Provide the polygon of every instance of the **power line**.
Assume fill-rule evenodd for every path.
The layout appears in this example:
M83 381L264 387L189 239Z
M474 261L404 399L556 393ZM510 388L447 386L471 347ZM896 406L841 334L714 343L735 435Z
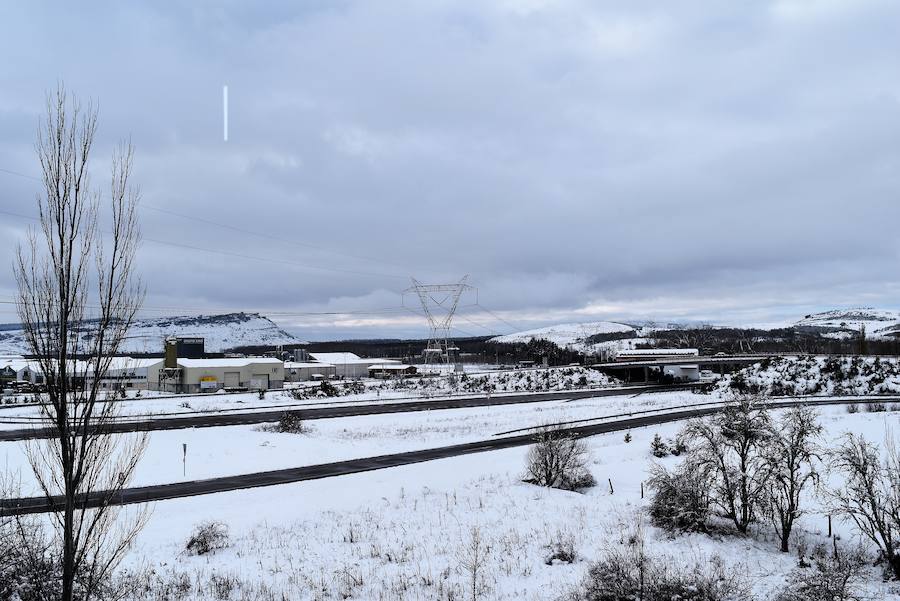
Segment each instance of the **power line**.
M300 241L277 237L270 234L250 230L204 218L188 215L171 210L140 203L138 207L188 220L194 221L233 231L297 246L316 250L350 258L369 262L393 265L399 267L403 266L393 262L335 250L320 246ZM1 172L41 182L41 178L6 169L0 168ZM405 278L405 276L391 275L387 277ZM347 270L348 273L358 274L360 273ZM325 268L312 267L316 269L327 269ZM101 195L105 196L102 190Z
M324 271L369 277L405 279L407 277L399 275L351 270L332 267L325 267L305 264L268 257L263 257L185 244L178 243L142 236L141 239L152 243L179 248L222 255L232 257L290 266L302 269ZM34 221L40 221L37 217L24 215L17 213L0 209L1 214Z
M184 219L215 226L225 229L250 235L270 240L274 240L297 246L321 251L358 260L392 265L402 267L401 265L389 261L343 252L304 242L273 236L271 234L254 231L215 221L204 218L183 214L173 211L141 203L140 208L150 210Z
M518 326L507 321L483 305L479 303L475 303L475 306L481 308L482 310L498 319L513 329L513 332L519 332L523 330L528 329Z

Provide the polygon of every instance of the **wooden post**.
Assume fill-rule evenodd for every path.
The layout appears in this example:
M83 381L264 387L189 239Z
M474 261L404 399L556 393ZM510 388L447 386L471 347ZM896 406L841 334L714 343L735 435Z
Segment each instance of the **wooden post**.
M830 513L827 517L828 517L828 537L831 538L832 536L832 517Z
M610 494L614 494L614 491L613 486L611 480L611 478L608 478L609 486L610 490Z
M641 491L641 499L645 498L644 497L644 484L642 481L640 485Z

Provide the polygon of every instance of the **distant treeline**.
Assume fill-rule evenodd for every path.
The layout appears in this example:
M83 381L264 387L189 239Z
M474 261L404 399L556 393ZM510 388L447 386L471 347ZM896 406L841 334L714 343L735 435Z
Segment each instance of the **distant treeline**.
M667 330L654 333L656 344L638 344L638 348L662 347L697 348L704 354L713 354L718 352L735 353L787 353L810 354L861 354L900 355L900 339L877 340L865 338L854 332L848 338L838 339L823 336L823 331L813 327L798 327L796 328L779 328L770 330L731 328L694 328L678 330Z
M506 364L514 364L519 361L533 361L539 365L546 355L551 365L562 365L579 361L583 355L559 347L552 343L544 340L533 340L527 343L503 343L491 342L489 336L453 339L453 343L459 348L460 360L465 363ZM392 358L415 363L420 362L428 341L419 339L372 339L320 342L284 346L284 350L305 349L310 353L321 352L351 352L363 357L375 357ZM272 350L272 346L248 346L234 349L235 353L258 354Z
M812 327L780 328L772 330L710 327L660 330L650 338L636 340L635 348L698 348L703 354L730 353L862 354L900 355L900 339L884 340L863 339L855 332L845 339L836 339L823 336L823 330ZM532 361L539 365L546 356L550 365L563 365L584 361L583 353L561 348L546 340L532 340L526 343L505 343L491 342L489 336L454 339L462 362L511 365L521 361ZM363 357L377 357L392 358L419 364L428 341L420 339L372 339L320 342L283 346L285 350L303 348L310 352L351 352ZM594 335L587 338L589 344L634 338L636 332L615 332ZM248 354L259 354L272 350L273 346L250 346L237 348L233 351Z

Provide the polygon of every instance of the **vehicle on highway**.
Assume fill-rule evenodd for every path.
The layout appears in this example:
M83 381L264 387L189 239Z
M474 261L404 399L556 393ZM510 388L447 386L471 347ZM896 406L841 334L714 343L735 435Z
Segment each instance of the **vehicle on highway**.
M707 383L714 382L718 380L723 376L711 370L701 370L700 375L700 383Z

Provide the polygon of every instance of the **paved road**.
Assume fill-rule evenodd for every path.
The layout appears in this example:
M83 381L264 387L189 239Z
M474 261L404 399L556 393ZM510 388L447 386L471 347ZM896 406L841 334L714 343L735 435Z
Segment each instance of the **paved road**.
M523 394L491 395L411 401L320 407L301 409L282 409L252 412L212 414L195 416L150 418L130 420L123 416L123 420L107 426L108 432L117 433L260 424L278 421L286 412L307 420L420 411L482 407L571 399L579 399L687 389L691 386L665 385L650 385L588 390L580 390ZM49 428L37 427L8 430L0 430L0 442L6 442L49 437L53 434Z
M110 504L132 504L298 482L364 472L446 458L531 444L534 438L530 433L429 449L294 468L169 484L130 488L109 496L94 495L88 499L88 504L94 506L104 501ZM717 412L722 407L705 407L701 408L669 412L562 429L578 437L583 437L699 417ZM39 513L60 509L60 499L56 498L51 503L45 498L33 498L0 500L0 515ZM772 402L770 406L780 408L802 405L814 406L870 402L865 400L827 399L805 399ZM881 402L900 401L900 397L878 398Z

